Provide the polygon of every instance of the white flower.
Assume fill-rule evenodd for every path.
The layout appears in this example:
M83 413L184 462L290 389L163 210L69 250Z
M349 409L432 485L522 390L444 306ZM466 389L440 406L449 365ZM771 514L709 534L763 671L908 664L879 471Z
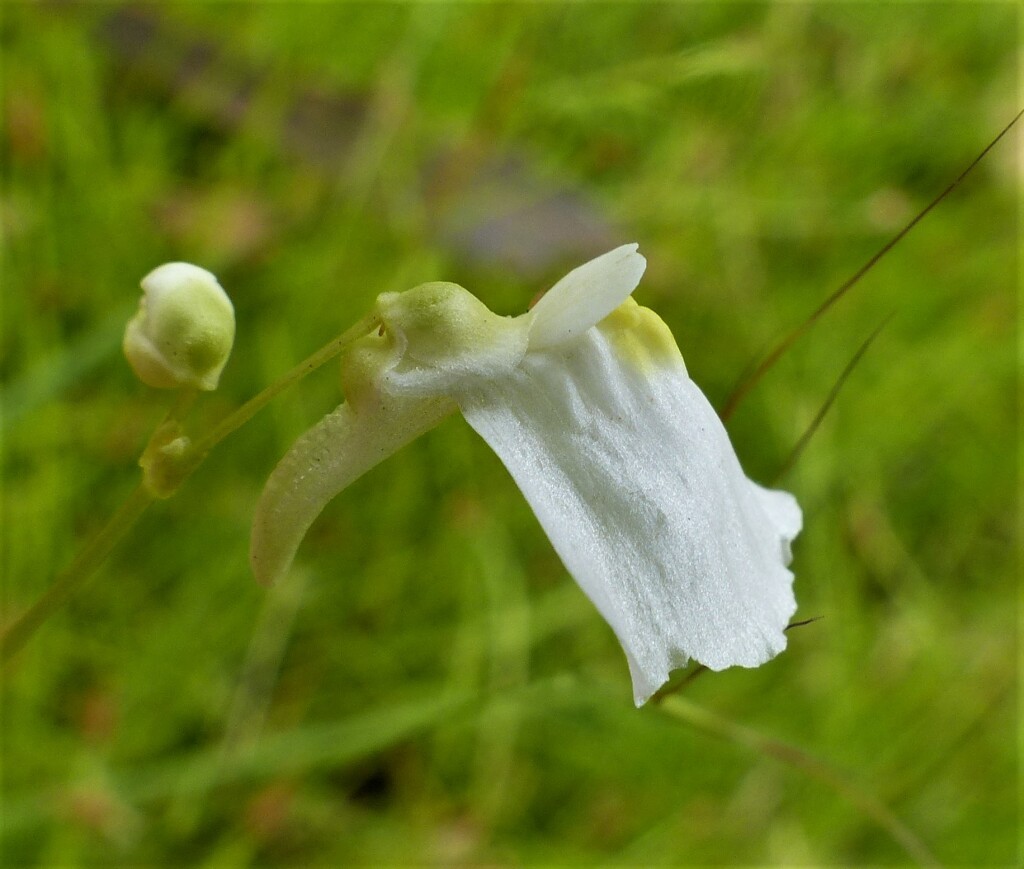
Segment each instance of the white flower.
M123 340L124 353L136 375L146 384L155 388L172 388L187 387L204 390L215 390L232 348L235 330L234 310L231 301L211 272L191 264L176 262L161 265L143 278L141 285L144 293L137 313L128 323Z
M496 316L463 288L441 282L378 297L379 330L354 344L342 362L347 402L302 436L273 472L256 510L251 557L256 578L269 583L285 573L306 530L328 501L354 479L457 409L500 457L532 507L566 567L613 629L627 656L638 706L666 681L670 671L694 659L713 669L760 665L786 647L784 629L795 609L789 545L801 528L801 511L791 494L762 488L745 477L721 421L691 379L669 330L655 314L629 298L647 264L634 245L625 245L578 268L557 283L528 314L512 318Z

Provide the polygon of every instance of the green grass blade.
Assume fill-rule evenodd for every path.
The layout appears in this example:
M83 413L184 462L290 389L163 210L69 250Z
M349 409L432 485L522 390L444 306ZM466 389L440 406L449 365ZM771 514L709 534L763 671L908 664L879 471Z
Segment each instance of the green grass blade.
M938 866L939 862L923 842L886 806L843 772L800 748L780 740L762 734L679 697L669 697L659 706L665 713L698 729L774 759L803 773L823 784L887 832L912 860L923 866Z

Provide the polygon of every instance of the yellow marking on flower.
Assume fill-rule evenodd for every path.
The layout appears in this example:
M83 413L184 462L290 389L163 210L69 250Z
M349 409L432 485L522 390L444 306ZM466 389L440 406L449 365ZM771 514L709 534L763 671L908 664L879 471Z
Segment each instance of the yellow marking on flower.
M674 338L669 328L654 311L639 305L631 296L597 325L603 331L625 360L644 373L656 367L677 364L686 367Z

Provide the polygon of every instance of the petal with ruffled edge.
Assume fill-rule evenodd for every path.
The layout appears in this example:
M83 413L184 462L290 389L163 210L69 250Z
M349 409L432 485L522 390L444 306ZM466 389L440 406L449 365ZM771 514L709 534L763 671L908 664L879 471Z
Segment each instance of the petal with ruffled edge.
M786 647L784 629L795 609L788 544L800 529L800 509L788 493L763 489L746 478L719 417L689 377L669 331L655 314L629 300L596 328L589 329L578 339L527 355L511 376L474 384L455 397L467 421L500 457L533 509L564 564L616 633L631 667L636 705L644 703L667 679L670 671L692 658L716 671L734 665L757 667Z

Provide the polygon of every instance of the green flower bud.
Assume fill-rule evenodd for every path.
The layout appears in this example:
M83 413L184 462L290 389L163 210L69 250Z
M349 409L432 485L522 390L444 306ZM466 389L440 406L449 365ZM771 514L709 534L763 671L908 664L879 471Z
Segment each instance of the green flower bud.
M194 265L179 262L161 265L146 276L141 283L143 294L137 314L129 321L124 336L123 347L126 358L140 380L153 388L172 388L187 387L204 390L214 390L232 349L235 327L233 305L213 274Z

